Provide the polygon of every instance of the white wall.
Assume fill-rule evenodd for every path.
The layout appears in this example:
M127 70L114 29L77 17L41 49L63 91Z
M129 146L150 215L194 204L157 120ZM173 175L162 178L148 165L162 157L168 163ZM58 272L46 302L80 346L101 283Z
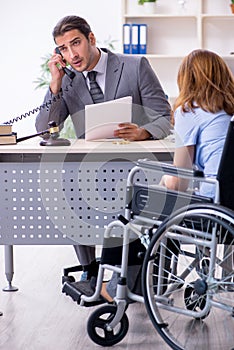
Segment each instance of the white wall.
M85 18L90 24L100 46L104 41L110 37L118 42L114 43L116 51L121 51L121 35L122 31L121 18L121 0L71 0L67 1L55 0L42 0L38 1L26 0L4 1L1 7L0 18L1 48L0 63L1 71L0 75L1 83L1 103L0 122L5 122L26 112L41 104L46 90L35 90L36 84L32 82L39 77L40 73L41 58L48 53L52 53L54 46L52 35L53 28L60 18L66 15L78 15ZM13 130L17 132L19 137L28 135L35 132L34 124L36 116L32 116L17 123L13 124Z

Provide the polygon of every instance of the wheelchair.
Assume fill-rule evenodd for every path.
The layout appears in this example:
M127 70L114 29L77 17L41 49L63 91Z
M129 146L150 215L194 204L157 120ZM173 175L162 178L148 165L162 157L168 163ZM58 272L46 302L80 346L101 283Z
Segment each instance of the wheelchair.
M119 275L114 302L100 306L90 316L87 323L87 331L93 342L104 347L114 345L120 342L128 332L129 322L126 312L129 304L135 302L144 303L149 317L157 332L172 349L180 350L205 349L217 349L230 350L234 348L234 202L234 167L232 158L234 147L234 120L232 120L229 127L218 172L217 178L204 178L202 172L176 168L169 164L144 159L139 160L130 172L127 180L125 213L107 226L104 235L104 241L95 290L92 295L81 295L80 306L94 305L99 300L105 271L110 270ZM191 184L196 187L205 182L216 187L215 200L197 194L194 190L186 192L172 191L153 184L140 184L134 180L139 172L154 173L159 171L171 175L189 179ZM131 244L140 265L140 291L130 290L128 283L128 269L132 257ZM112 254L107 254L109 247L120 249L120 259L114 259Z

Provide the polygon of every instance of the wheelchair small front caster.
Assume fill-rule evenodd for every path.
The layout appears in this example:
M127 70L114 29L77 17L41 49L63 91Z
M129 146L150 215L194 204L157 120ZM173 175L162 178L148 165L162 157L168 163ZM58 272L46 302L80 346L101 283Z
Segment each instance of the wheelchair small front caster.
M87 329L89 336L93 342L101 346L111 346L116 344L120 342L124 338L128 331L129 323L127 315L124 313L120 321L113 330L108 330L108 326L113 319L117 311L117 307L112 305L106 305L96 310L93 314L92 312L87 324Z

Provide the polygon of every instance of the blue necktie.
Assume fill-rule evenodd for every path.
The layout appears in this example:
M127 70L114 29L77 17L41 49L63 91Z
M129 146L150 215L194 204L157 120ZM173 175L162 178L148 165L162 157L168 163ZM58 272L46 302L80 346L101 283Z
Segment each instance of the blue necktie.
M96 71L90 71L89 73L88 71L88 76L90 84L90 93L92 97L94 103L99 103L104 101L104 95L100 87L96 81L96 77L97 73Z

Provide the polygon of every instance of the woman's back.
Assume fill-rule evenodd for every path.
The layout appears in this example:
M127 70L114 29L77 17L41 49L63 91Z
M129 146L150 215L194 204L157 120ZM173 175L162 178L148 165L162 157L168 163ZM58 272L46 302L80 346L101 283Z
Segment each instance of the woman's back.
M230 121L230 116L223 111L215 113L206 112L200 108L196 108L192 111L183 113L179 107L175 114L175 123L176 147L185 146L195 146L195 153L194 166L204 172L205 177L216 177L227 132ZM201 188L200 193L207 196L212 197L214 196L214 187L204 183Z

